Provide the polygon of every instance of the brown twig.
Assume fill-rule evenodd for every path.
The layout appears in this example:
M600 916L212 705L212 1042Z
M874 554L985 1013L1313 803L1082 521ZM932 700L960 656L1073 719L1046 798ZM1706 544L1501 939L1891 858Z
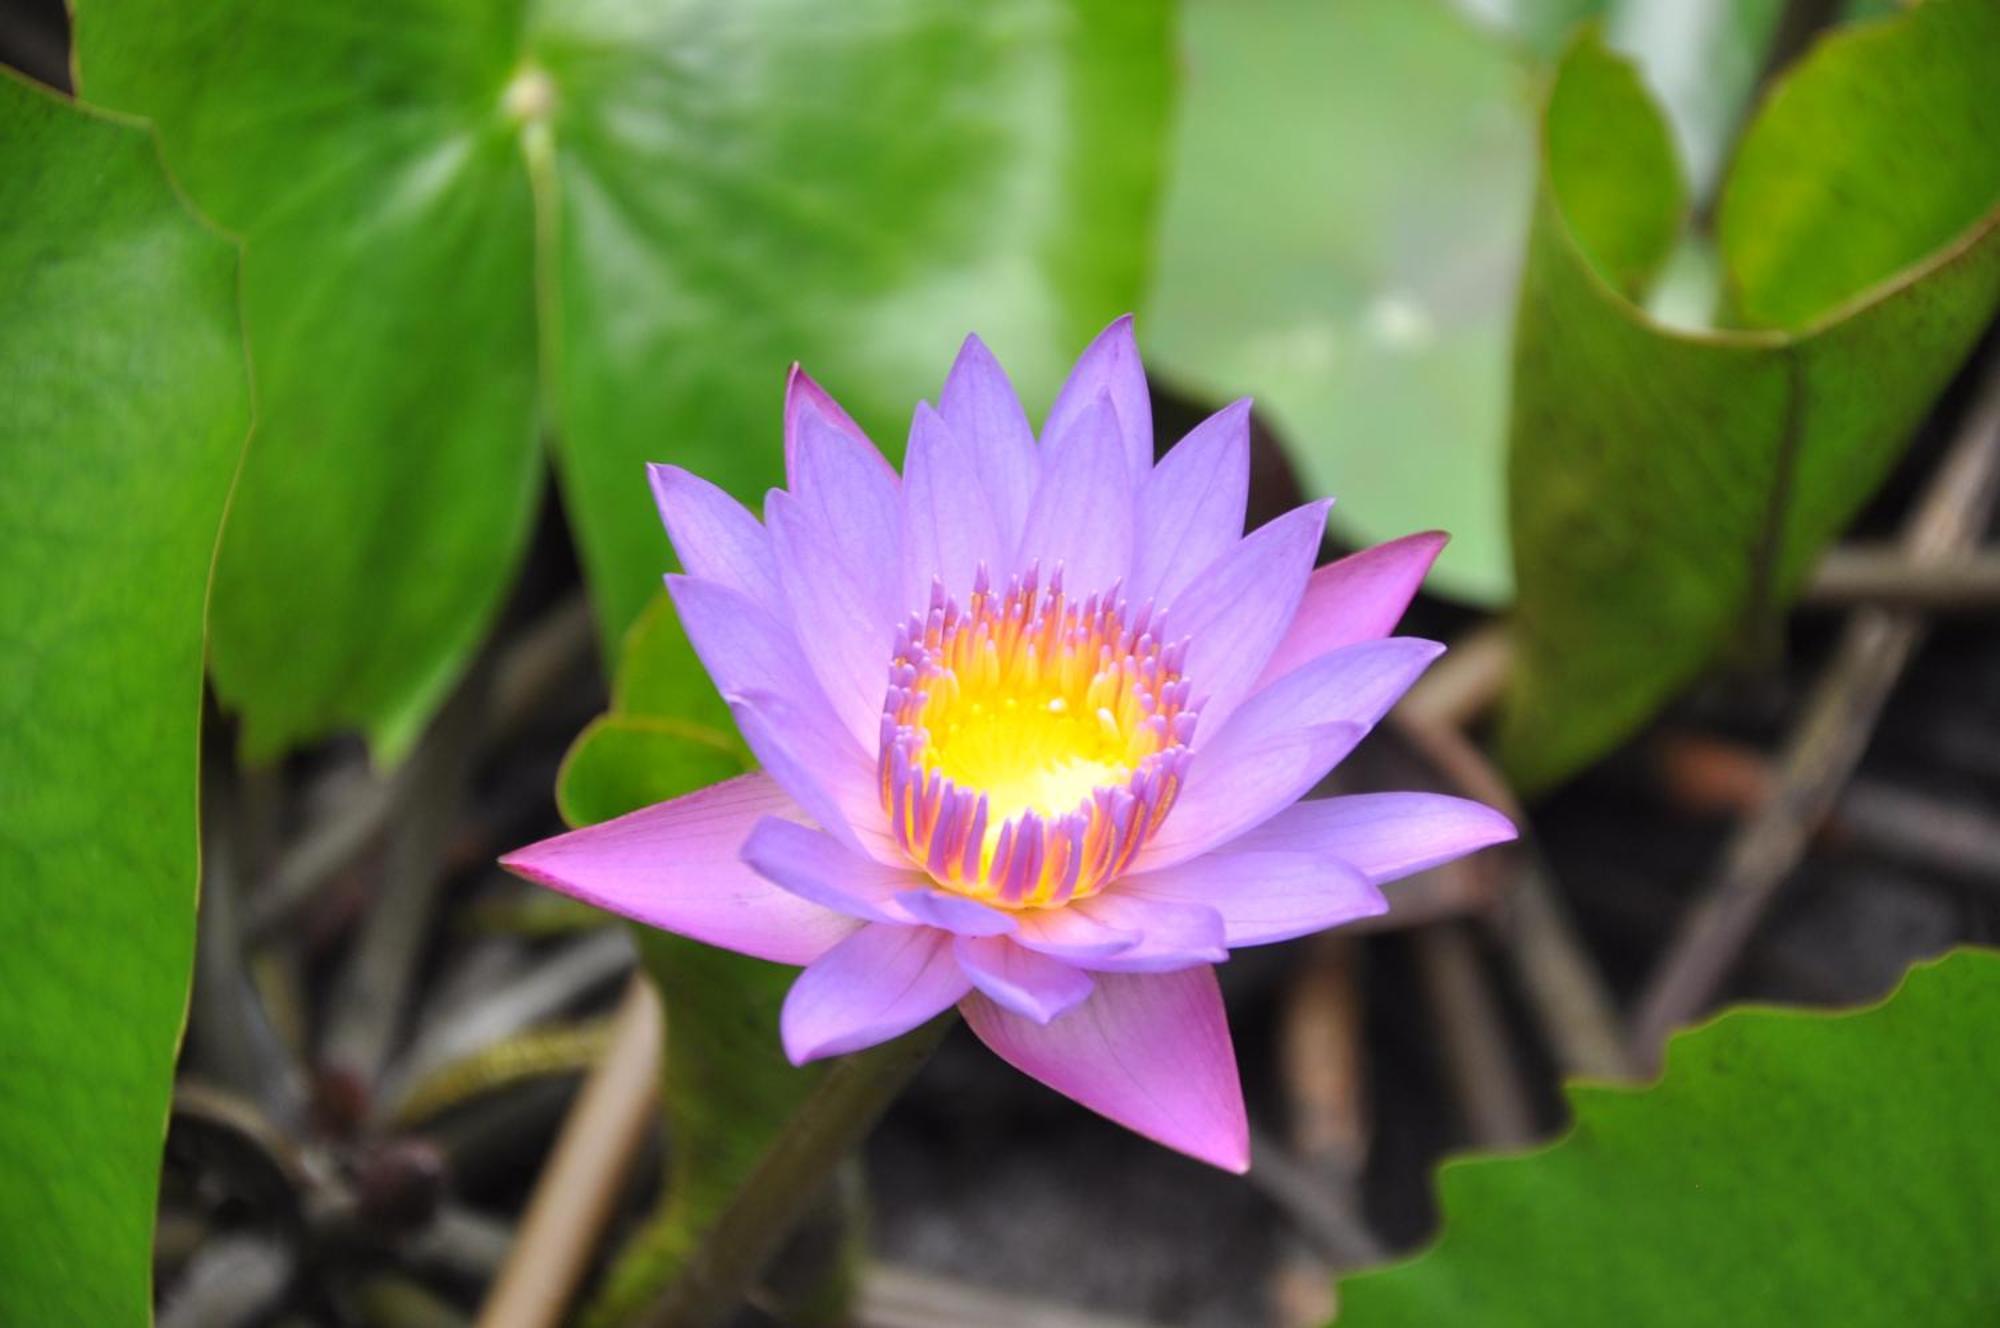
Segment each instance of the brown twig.
M1522 842L1471 860L1506 863L1505 905L1493 924L1511 959L1522 990L1565 1073L1603 1079L1626 1079L1634 1073L1621 1040L1615 1003L1582 944L1546 868L1529 839L1526 815L1506 780L1462 731L1410 721L1400 711L1392 713L1391 723L1410 746L1440 772L1455 790L1494 807L1513 818L1524 834Z
M1979 808L1857 776L1846 788L1817 832L1820 840L1843 843L1992 889L2000 889L2000 819ZM1702 735L1666 735L1656 745L1655 758L1670 801L1691 812L1747 817L1761 810L1775 793L1779 774L1763 753L1752 747Z
M2000 551L1977 551L1946 561L1919 560L1892 546L1861 546L1837 546L1825 556L1803 595L1804 604L1825 607L1851 607L1864 604L1922 610L1932 613L1961 612L1990 612L2000 609Z
M1717 876L1672 939L1640 1002L1630 1038L1633 1054L1649 1064L1657 1058L1669 1033L1697 1015L1709 1003L1858 764L1888 696L1923 635L1923 616L1911 610L1868 608L1852 614L1834 657L1817 683L1779 761L1780 776L1774 796L1732 838ZM1913 561L1942 562L1956 558L1978 538L1990 514L2000 478L2000 368L1991 370L1946 458L1931 479L1900 544Z
M1151 1328L1143 1322L1074 1310L1058 1305L1025 1299L925 1273L877 1263L868 1269L862 1281L856 1316L857 1328L1018 1328L1023 1324L1038 1328Z
M1510 1050L1510 1039L1470 934L1459 924L1442 924L1419 931L1414 938L1419 972L1438 1027L1445 1069L1460 1103L1473 1144L1490 1149L1518 1147L1530 1141L1536 1133L1533 1108Z
M642 977L633 978L615 1017L610 1048L590 1076L569 1114L536 1187L514 1243L478 1317L479 1328L545 1328L559 1322L593 1256L599 1236L633 1170L633 1159L654 1116L664 1044L664 1021L657 994Z
M1361 947L1343 930L1314 937L1281 1005L1278 1044L1291 1144L1299 1165L1352 1214L1354 1227L1368 1230L1360 1214L1360 1183L1370 1140L1362 995L1358 974ZM1334 1276L1340 1267L1354 1267L1365 1250L1335 1251L1339 1263L1298 1241L1279 1264L1272 1295L1281 1321L1302 1327L1330 1322L1335 1312Z

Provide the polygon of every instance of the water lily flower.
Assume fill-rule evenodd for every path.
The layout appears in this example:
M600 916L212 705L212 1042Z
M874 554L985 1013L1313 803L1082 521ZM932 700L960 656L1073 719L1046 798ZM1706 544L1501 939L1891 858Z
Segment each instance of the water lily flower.
M1250 1155L1240 1083L1214 968L1234 948L1283 941L1384 911L1383 884L1513 836L1508 820L1475 802L1418 792L1302 800L1380 719L1443 647L1390 633L1444 541L1438 533L1411 535L1314 570L1329 503L1311 502L1245 535L1249 403L1240 400L1197 426L1156 464L1146 382L1128 318L1113 323L1078 360L1036 439L1005 372L977 337L966 340L935 406L918 405L901 477L831 396L794 369L783 410L787 487L768 495L762 523L718 488L674 465L650 468L658 505L685 572L665 578L680 619L763 770L529 847L504 860L517 873L643 923L802 970L781 1010L782 1045L796 1064L868 1047L915 1028L954 1005L991 1050L1030 1076L1140 1134L1226 1169L1247 1170Z

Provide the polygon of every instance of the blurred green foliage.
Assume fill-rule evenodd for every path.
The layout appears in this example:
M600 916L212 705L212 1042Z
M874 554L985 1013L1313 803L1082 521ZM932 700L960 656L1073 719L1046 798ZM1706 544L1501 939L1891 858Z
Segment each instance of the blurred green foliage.
M1824 39L1774 90L1747 131L1720 200L1718 234L1727 312L1741 330L1681 331L1657 323L1636 304L1676 240L1684 204L1666 127L1631 67L1588 35L1570 49L1545 115L1544 166L1521 296L1512 409L1509 502L1517 582L1515 678L1500 737L1503 760L1523 788L1541 788L1612 748L1731 644L1756 639L1887 472L2000 304L2000 4L1987 0L1935 0L1902 16L1847 28Z
M1530 1328L1556 1323L1668 1328L1689 1323L1968 1327L1991 1323L2000 1298L2000 1263L1991 1256L2000 1212L2000 1147L1990 1115L2000 1091L2000 951L1965 950L1916 968L1887 1002L1854 1014L1741 1009L1672 1039L1661 1080L1644 1088L1576 1084L1567 1091L1576 1122L1562 1141L1523 1156L1468 1158L1446 1164L1438 1180L1445 1232L1433 1248L1409 1261L1346 1279L1340 1286L1342 1328L1453 1324Z
M0 323L0 455L7 460L0 509L0 808L0 1156L0 1324L114 1327L149 1325L153 1222L172 1075L190 985L198 875L196 816L204 599L225 501L249 426L248 377L240 333L236 249L182 206L145 127L89 112L0 72L0 269L8 274L8 313Z
M242 716L252 758L358 723L391 759L405 749L492 623L521 559L541 489L537 433L547 431L607 644L615 644L652 591L668 554L643 483L644 460L677 460L752 499L779 476L779 386L788 361L806 359L893 452L913 400L939 380L960 337L977 326L1034 394L1048 393L1067 353L1139 296L1167 97L1167 16L1164 5L1052 0L957 6L919 0L522 4L443 0L388 7L218 0L194 10L162 0L80 0L74 20L80 91L94 101L155 119L175 172L196 203L246 240L246 294L261 425L231 518L215 592L212 663L218 691Z
M1190 0L1183 13L1187 69L1172 179L1161 219L1161 255L1142 333L1152 366L1171 383L1219 401L1254 394L1259 416L1275 426L1308 491L1339 496L1332 520L1345 538L1367 542L1439 527L1453 534L1432 579L1449 592L1497 602L1508 592L1501 478L1512 283L1533 176L1533 66L1438 0Z

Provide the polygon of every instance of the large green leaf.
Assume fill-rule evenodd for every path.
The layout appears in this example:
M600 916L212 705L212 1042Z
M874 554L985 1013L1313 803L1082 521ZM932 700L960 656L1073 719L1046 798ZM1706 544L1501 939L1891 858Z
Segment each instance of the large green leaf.
M1217 400L1250 393L1284 439L1308 489L1340 496L1333 521L1350 538L1370 541L1441 526L1453 533L1433 580L1449 592L1493 601L1508 591L1501 483L1507 328L1533 169L1532 68L1439 0L1189 0L1183 16L1188 70L1150 310L1149 353L1175 383Z
M1520 300L1508 491L1518 585L1517 668L1501 736L1503 756L1523 785L1544 786L1608 749L1795 591L1817 555L1879 482L2000 304L2000 60L2000 2L1937 0L1901 16L1845 29L1824 40L1770 96L1746 136L1722 198L1719 242L1731 305L1760 326L1736 331L1685 333L1656 324L1632 301L1673 243L1680 201L1667 132L1629 66L1587 37L1566 58L1545 114L1545 159Z
M0 835L0 1189L0 1323L142 1325L150 1321L151 1234L174 1059L184 1016L192 961L198 866L196 810L204 600L222 513L249 423L248 378L240 334L236 251L179 202L145 128L81 111L6 74L0 76L0 267L7 274L8 306L0 327L0 454L7 464L0 499Z
M785 1058L778 1036L778 1012L796 971L641 927L634 929L647 971L661 991L667 1013L667 1055L663 1093L671 1148L666 1203L612 1271L593 1321L615 1324L656 1296L819 1076L819 1068L796 1069ZM719 695L697 664L668 598L659 594L630 633L617 668L613 710L583 731L567 757L558 784L558 802L572 825L604 820L742 772L749 761Z
M1843 1015L1761 1009L1736 1011L1671 1040L1661 1081L1643 1089L1579 1084L1569 1090L1575 1125L1560 1142L1531 1154L1449 1162L1438 1177L1445 1231L1433 1249L1405 1263L1349 1279L1341 1286L1343 1328L1454 1324L1531 1328L1552 1324L1687 1325L1986 1326L2000 1315L2000 1140L1992 1126L2000 1092L2000 952L1966 950L1914 969L1896 995L1872 1009Z
M1047 0L944 7L919 0L663 0L524 5L517 0L425 0L398 6L244 0L78 0L75 33L82 86L92 98L157 119L172 162L195 200L247 239L247 312L265 417L218 571L213 668L222 696L245 712L247 749L259 755L346 723L362 723L391 755L407 743L475 646L509 582L535 511L538 422L547 418L606 640L615 644L654 588L668 550L651 514L640 463L675 459L751 498L777 478L779 384L788 361L805 359L885 442L899 438L911 402L935 388L964 332L981 329L1037 397L1050 391L1065 354L1138 295L1167 90L1163 5Z

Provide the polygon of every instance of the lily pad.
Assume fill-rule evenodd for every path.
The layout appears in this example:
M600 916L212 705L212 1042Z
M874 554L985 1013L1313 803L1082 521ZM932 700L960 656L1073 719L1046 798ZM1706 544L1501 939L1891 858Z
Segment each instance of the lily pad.
M1874 1008L1848 1014L1742 1009L1672 1038L1660 1082L1644 1088L1578 1085L1568 1091L1576 1122L1562 1141L1524 1156L1467 1158L1446 1164L1437 1181L1446 1224L1437 1245L1412 1260L1342 1282L1340 1328L1463 1323L1502 1328L1560 1323L1678 1326L1688 1323L1954 1327L1991 1324L2000 1305L2000 1141L1992 1129L1991 1106L2000 1095L2000 952L1968 949L1913 969L1898 993Z
M1774 88L1747 133L1721 199L1718 239L1729 312L1748 327L1698 334L1656 323L1638 304L1674 244L1684 200L1666 126L1632 68L1588 35L1566 57L1545 112L1543 172L1522 286L1511 425L1509 496L1518 588L1515 677L1501 732L1502 757L1525 788L1546 786L1617 744L1731 644L1756 639L1889 469L2000 305L2000 31L2000 5L1990 0L1938 0L1892 18L1847 27L1826 38Z
M394 6L218 0L195 9L161 0L78 0L74 30L80 86L91 99L155 119L176 173L199 205L246 240L246 302L261 408L260 434L233 508L214 601L213 666L219 694L242 712L252 757L355 723L391 758L405 749L485 633L520 561L542 485L537 435L548 431L609 653L652 592L669 553L648 502L642 462L676 460L752 499L778 477L780 384L789 361L808 360L880 438L899 438L910 402L939 380L961 336L977 326L1037 393L1053 390L1064 352L1137 299L1168 83L1163 7L1035 0L955 7L903 0L833 5L767 0L720 5L604 0L569 5L437 0Z
M173 1068L189 994L198 875L197 792L204 602L223 510L249 425L248 378L237 307L237 251L178 199L145 126L84 111L7 73L0 76L0 268L9 274L7 315L0 323L0 453L8 460L0 501L0 807L0 930L8 944L0 981L0 1323L141 1328L151 1322L152 1231Z

